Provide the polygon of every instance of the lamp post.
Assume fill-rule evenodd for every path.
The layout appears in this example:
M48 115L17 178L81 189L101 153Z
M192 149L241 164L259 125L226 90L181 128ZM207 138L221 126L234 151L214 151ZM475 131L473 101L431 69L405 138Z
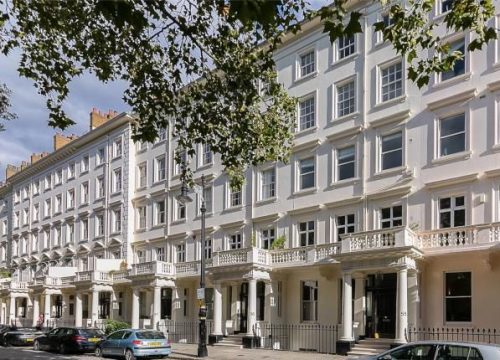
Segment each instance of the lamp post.
M198 357L207 357L208 353L206 341L206 319L207 311L204 298L205 294L205 222L206 208L204 195L205 187L205 176L202 174L201 181L201 189L196 189L200 197L201 203L200 207L201 219L201 264L200 283L199 294L203 296L198 296L200 301L199 318L199 332L198 353ZM182 204L185 204L192 201L191 197L188 194L188 190L187 185L183 183L181 189L181 194L175 198Z

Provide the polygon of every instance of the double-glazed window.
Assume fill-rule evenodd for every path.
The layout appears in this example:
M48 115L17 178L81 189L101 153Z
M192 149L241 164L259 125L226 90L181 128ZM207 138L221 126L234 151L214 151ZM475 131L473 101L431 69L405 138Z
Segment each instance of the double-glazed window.
M312 188L315 186L315 164L314 157L303 159L299 161L299 190L302 190Z
M275 231L274 227L269 229L263 229L261 232L261 240L262 248L265 249L271 249L273 243L275 239Z
M301 315L302 321L318 321L318 281L301 281L301 290L302 310Z
M299 241L299 245L301 246L305 246L314 245L315 243L315 222L313 221L307 221L305 222L300 222L298 227Z
M234 207L242 205L242 192L241 188L237 189L233 189L230 185L229 187L229 201L230 201L229 205L230 207Z
M452 196L454 197L439 198L439 222L440 228L448 228L452 227L465 226L465 196Z
M470 322L471 320L472 298L471 287L471 272L454 272L445 274L445 306L446 322Z
M166 221L166 211L165 200L162 200L155 203L155 225L160 225L165 223Z
M349 179L355 177L355 146L353 145L337 150L337 181Z
M439 122L439 156L445 156L460 152L465 150L466 146L465 125L465 114L460 114L441 119Z
M345 36L341 36L338 40L338 44L337 59L339 60L349 56L355 53L356 49L355 44L355 35L349 35L351 36L343 35Z
M166 161L165 156L162 156L155 159L155 182L160 181L165 179L166 177Z
M142 188L146 186L147 184L147 163L145 162L138 166L138 173L137 184L137 188Z
M402 64L403 63L399 62L382 68L380 69L381 81L381 95L380 99L382 103L383 102L399 97L403 95L403 77Z
M299 77L303 77L313 73L314 72L316 67L315 64L315 50L308 52L301 55L300 56L300 62Z
M201 147L202 151L201 162L201 166L207 165L212 163L212 158L213 158L211 149L210 148L209 144L203 144Z
M399 131L395 133L387 135L381 137L381 159L380 170L386 170L392 168L399 167L403 165L403 147L402 132Z
M122 187L122 173L121 168L116 168L118 169L113 170L113 192L117 192L121 191Z
M315 127L315 119L316 115L315 110L315 97L314 96L301 100L299 103L299 131L305 130L311 128Z
M342 235L349 233L354 233L355 231L355 215L353 214L349 214L347 215L337 216L337 231L338 241L342 241Z
M441 73L441 80L443 81L448 80L457 76L465 74L465 39L461 38L449 44L449 50L450 54L455 52L459 52L463 55L460 59L456 60L452 68L446 71ZM449 1L450 3L453 1Z
M138 217L137 228L140 229L145 229L146 227L146 206L141 206L137 208L137 213Z
M276 196L275 189L276 191L276 172L275 167L268 169L261 172L261 200L272 198Z
M185 244L178 244L176 247L177 262L180 263L185 262L186 260L186 249Z
M346 83L341 84L337 86L337 117L345 116L355 112L356 108L355 89L355 81L353 80Z
M402 225L402 208L401 204L396 206L388 207L380 209L381 215L381 228L390 228L400 226Z
M242 237L240 233L238 233L230 236L229 241L229 249L233 250L234 249L238 249L242 248Z

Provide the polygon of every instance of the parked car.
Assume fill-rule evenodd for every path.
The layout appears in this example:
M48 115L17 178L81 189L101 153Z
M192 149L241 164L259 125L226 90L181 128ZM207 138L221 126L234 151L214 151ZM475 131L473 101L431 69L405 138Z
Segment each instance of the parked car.
M71 328L69 327L59 327L61 328L56 328L43 335L36 338L33 343L34 350L41 350L56 351L63 354L71 352L91 352L95 350L97 343L101 342L105 337L104 333L98 329Z
M143 330L125 329L111 333L103 342L99 343L95 351L96 357L115 356L125 357L126 360L134 360L138 358L151 357L157 357L162 358L171 354L171 346L165 335L161 332L152 330Z
M0 334L0 343L4 346L31 346L33 343L35 338L43 334L43 332L38 330L34 328L16 328L13 327L1 329Z
M500 359L500 346L496 345L441 341L421 341L400 346L377 355L369 356L360 358L359 360L493 360Z

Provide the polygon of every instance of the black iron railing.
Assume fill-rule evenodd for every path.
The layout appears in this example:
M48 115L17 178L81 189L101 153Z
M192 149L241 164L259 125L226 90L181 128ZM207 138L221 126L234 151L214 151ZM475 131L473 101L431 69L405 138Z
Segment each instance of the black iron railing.
M198 343L199 335L199 324L198 320L188 321L172 321L168 320L166 321L161 321L157 326L158 329L166 334L170 342L175 343L184 343L193 344ZM207 321L207 342L208 340L208 335L212 333L213 323L212 321Z
M427 327L417 328L409 328L406 334L407 341L439 340L444 341L472 342L494 344L500 344L500 334L497 329L477 328L454 328L450 327L434 328Z
M322 353L328 353L332 354L336 353L336 344L338 337L338 329L337 325L307 324L279 324L259 323L254 328L254 335L260 339L260 347L275 350L298 351L308 351Z

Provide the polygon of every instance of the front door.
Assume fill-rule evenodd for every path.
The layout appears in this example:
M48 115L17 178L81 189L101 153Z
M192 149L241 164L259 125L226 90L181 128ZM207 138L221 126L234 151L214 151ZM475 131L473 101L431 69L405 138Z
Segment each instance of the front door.
M248 283L242 283L240 289L240 303L239 324L240 324L239 328L239 332L247 333L247 322L248 300Z
M395 334L396 298L397 277L395 273L383 274L369 275L367 279L366 292L367 307L366 326L366 333L368 337L394 338Z

